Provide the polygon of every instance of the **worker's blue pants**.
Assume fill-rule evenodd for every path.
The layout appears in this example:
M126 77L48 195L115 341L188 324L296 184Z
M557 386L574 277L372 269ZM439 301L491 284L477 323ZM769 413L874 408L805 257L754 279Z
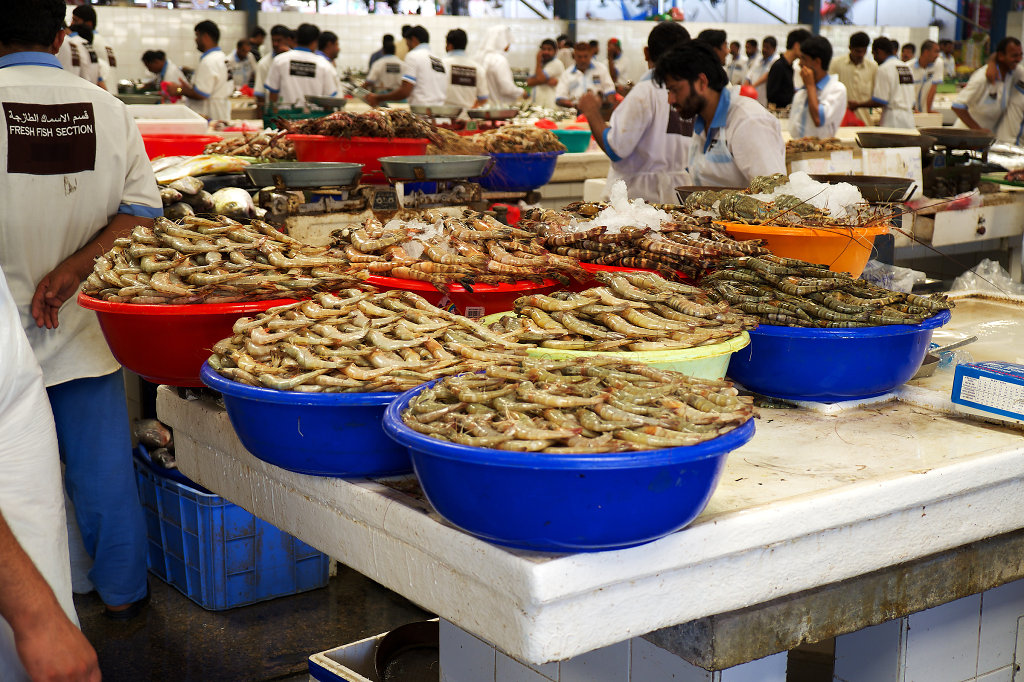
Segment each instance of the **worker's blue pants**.
M55 422L61 458L65 465L65 486L73 505L85 548L94 561L89 577L104 603L111 605L127 604L143 598L147 591L146 562L147 544L145 522L139 498L132 460L129 426L122 372L118 371L105 376L79 379L49 387L47 391Z

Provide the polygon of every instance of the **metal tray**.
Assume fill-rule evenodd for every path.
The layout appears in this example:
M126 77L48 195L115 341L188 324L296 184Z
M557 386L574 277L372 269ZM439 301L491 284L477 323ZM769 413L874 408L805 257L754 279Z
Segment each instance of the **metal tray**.
M927 152L936 142L936 138L930 135L922 134L912 134L877 132L864 131L856 133L858 145L863 148L922 147L922 152Z
M848 183L858 188L865 200L871 203L880 203L903 202L911 192L913 180L904 178L875 176L832 174L816 174L810 176L813 180L829 184Z
M361 175L363 164L338 162L287 162L283 163L258 164L247 167L245 172L257 187L300 188L335 187L347 187L357 183Z
M922 135L927 135L936 139L936 144L951 149L980 150L989 148L994 142L996 138L993 133L965 128L943 127L921 128Z
M417 105L410 105L410 110L413 114L437 118L456 118L462 113L462 107L451 105L439 105L435 106Z
M495 120L508 120L516 117L521 111L517 109L510 108L508 109L469 109L467 113L469 117L474 119Z
M390 179L400 181L415 181L448 180L474 178L483 175L491 160L491 156L449 155L428 155L424 156L392 156L380 158L381 167L385 175Z
M330 97L306 95L305 100L309 103L325 109L335 109L337 110L344 109L347 104L347 99L340 97Z

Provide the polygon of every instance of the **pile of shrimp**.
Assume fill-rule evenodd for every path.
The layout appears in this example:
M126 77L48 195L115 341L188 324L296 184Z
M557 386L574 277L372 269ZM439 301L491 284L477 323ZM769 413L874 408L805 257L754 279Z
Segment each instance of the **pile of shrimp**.
M316 291L327 291L352 286L366 277L365 273L350 270L346 261L328 253L326 249L309 246L292 238L266 223L256 220L246 225L223 216L215 220L190 216L177 223L161 217L156 219L152 228L137 226L129 236L115 240L112 249L97 259L84 287L84 293L107 301L136 304L181 304L253 301L307 296Z
M668 281L652 273L626 272L598 272L595 276L605 286L592 288L579 293L559 292L550 296L538 295L525 296L515 302L515 315L505 316L491 326L491 331L516 335L522 341L533 341L543 347L564 350L607 351L611 350L632 351L678 350L717 343L736 336L758 324L757 318L733 311L727 304L712 302L704 291L696 287Z
M481 370L488 366L514 364L528 346L518 343L514 337L496 334L472 320L435 307L415 293L400 291L373 293L348 288L336 294L319 293L310 300L272 308L255 317L242 317L234 323L232 336L216 343L207 364L226 378L248 385L286 391L309 392L400 392L439 377Z
M331 233L333 252L349 261L353 270L362 270L370 274L429 282L443 289L447 284L458 283L471 290L474 284L497 284L528 280L540 282L551 278L567 286L571 279L585 279L587 274L575 259L549 252L538 244L533 233L504 225L490 216L469 210L461 217L453 217L439 211L427 210L414 222L394 220L385 225L371 217L358 229L345 228Z
M437 439L470 446L553 454L616 452L688 446L712 439L739 427L755 415L751 397L740 396L728 381L701 379L605 357L574 361L521 359L514 365L492 365L482 373L451 376L417 395L403 413L403 421L411 429Z

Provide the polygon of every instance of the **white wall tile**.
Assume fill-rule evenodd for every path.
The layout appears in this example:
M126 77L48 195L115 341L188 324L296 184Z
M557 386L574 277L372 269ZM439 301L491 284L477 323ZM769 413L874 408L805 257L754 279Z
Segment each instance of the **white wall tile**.
M770 656L726 669L720 672L719 682L786 682L788 652L783 651Z
M439 634L441 682L490 682L495 679L496 651L491 645L464 631L446 620L441 619L439 623Z
M834 678L835 682L897 682L900 668L902 619L897 619L837 637L835 641L835 657Z
M967 597L908 616L908 628L906 644L906 682L956 682L973 678L977 673L981 594Z
M628 682L629 678L630 658L630 641L625 641L587 653L567 661L561 662L560 669L559 682Z
M1012 663L1017 636L1018 618L1024 616L1024 580L1019 580L982 593L981 630L978 663L978 673L983 674Z
M976 678L976 682L1013 682L1013 675L1014 671L1013 666L1009 666L981 675Z
M557 677L548 677L498 651L497 655L494 682L558 682ZM557 676L557 664L554 664L556 674Z
M712 682L712 674L639 637L631 640L630 669L629 682Z

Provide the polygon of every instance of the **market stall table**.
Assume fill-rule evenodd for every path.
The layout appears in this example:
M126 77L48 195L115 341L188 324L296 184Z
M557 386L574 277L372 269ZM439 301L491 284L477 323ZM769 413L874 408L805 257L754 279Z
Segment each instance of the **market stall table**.
M900 399L845 408L763 409L754 440L729 458L721 483L705 512L687 529L650 544L626 550L591 554L547 555L503 549L466 535L441 521L420 497L413 479L344 481L293 474L257 460L241 447L223 410L210 401L184 401L172 388L159 389L159 417L175 429L179 467L186 475L520 660L533 665L567 659L644 635L683 659L716 670L923 609L1024 576L1021 565L965 587L942 583L918 598L877 606L876 584L862 581L876 570L904 570L912 562L1024 528L1024 512L1016 502L1024 492L1024 440L1011 428L950 417L946 371L922 384L899 389ZM692 637L693 621L805 597L825 585L870 601L876 608L850 609L846 617L817 613L766 620L775 636L748 641L743 651L711 651L710 640Z

